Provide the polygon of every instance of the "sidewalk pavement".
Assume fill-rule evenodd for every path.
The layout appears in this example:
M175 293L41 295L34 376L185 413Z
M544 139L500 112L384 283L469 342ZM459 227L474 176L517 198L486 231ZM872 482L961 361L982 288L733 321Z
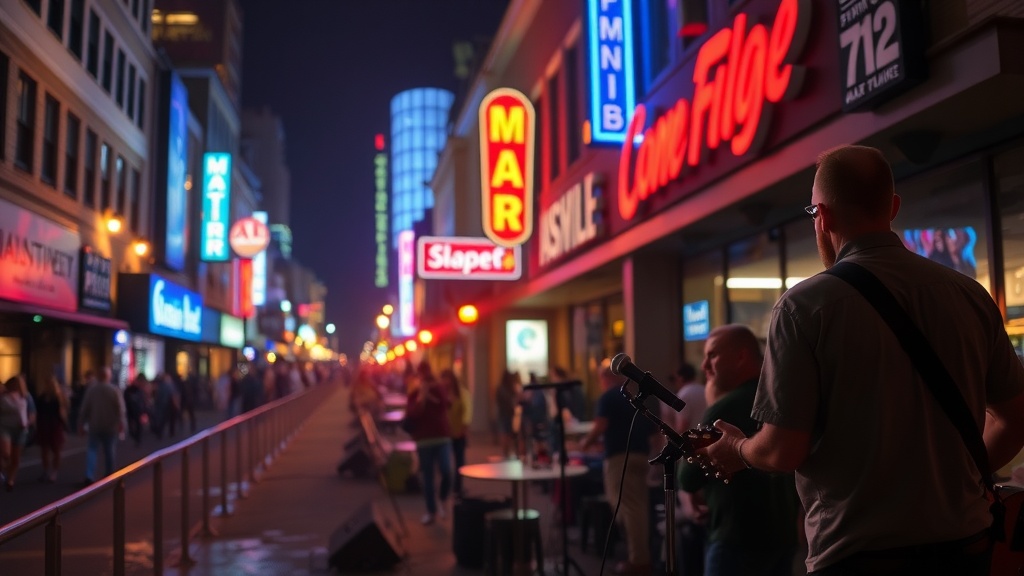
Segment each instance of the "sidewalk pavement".
M452 516L425 527L419 523L426 508L421 493L388 494L377 480L340 476L336 470L346 443L356 432L348 405L348 389L340 387L312 414L245 497L234 502L233 515L215 518L211 526L218 535L196 539L188 552L195 564L188 569L168 567L164 574L221 574L293 576L334 573L328 565L330 535L341 525L352 518L367 502L374 502L387 532L398 537L407 555L388 573L424 576L464 576L483 572L457 566L452 549ZM551 496L536 485L530 487L529 505L540 511L547 574L562 574L561 530ZM579 549L577 529L570 528L570 557L587 576L600 574L600 547L593 545L586 554ZM508 483L466 480L464 488L467 495L502 498L512 494ZM471 438L467 452L467 463L487 462L499 453L489 438ZM623 558L624 544L615 548L616 556L608 558L604 573L609 575L615 562Z

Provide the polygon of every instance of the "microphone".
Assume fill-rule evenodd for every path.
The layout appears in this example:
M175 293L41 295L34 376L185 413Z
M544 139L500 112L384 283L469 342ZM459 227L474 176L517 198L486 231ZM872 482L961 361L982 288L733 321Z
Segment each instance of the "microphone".
M625 376L639 385L640 391L652 394L677 412L681 411L685 405L684 401L666 388L648 372L643 371L631 362L631 358L624 353L619 353L611 360L611 370L613 374Z

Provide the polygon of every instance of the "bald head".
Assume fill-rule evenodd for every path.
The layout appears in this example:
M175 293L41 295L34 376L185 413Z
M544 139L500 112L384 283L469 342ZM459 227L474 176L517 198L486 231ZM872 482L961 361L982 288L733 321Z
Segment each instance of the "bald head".
M715 328L709 333L709 337L716 337L723 346L731 350L740 351L758 363L758 370L760 362L763 358L760 344L751 329L745 325L735 324L730 324Z
M894 183L890 165L879 149L863 146L845 145L822 152L817 159L814 184L821 196L820 201L834 208L836 213L848 219L890 221L893 207Z

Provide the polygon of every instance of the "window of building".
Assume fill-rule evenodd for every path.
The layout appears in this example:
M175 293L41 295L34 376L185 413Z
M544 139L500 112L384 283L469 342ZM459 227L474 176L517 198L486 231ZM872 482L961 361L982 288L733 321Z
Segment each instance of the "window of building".
M127 214L127 175L124 158L118 154L115 163L115 175L117 188L115 197L112 203L117 206L117 212L123 216Z
M132 168L131 175L131 179L130 192L131 196L129 226L132 232L138 234L141 232L140 210L142 193L141 188L141 178L140 171L136 168Z
M131 9L132 15L135 20L138 20L140 16L140 10L141 4L140 0L131 0Z
M83 170L83 202L87 207L95 209L96 205L96 195L95 191L97 168L97 154L96 152L98 140L96 133L86 128L85 135L84 161Z
M541 142L543 141L538 138L535 144L535 160L533 164L533 182L536 190L541 190L543 181L543 166L544 162L539 158L543 149ZM539 127L543 126L545 115L543 111L544 102L543 98L538 97L533 103L536 116L535 125Z
M723 250L719 248L714 250L686 258L683 262L683 281L682 285L683 307L683 342L684 360L696 367L702 365L705 341L709 331L714 328L726 324L726 311Z
M9 60L8 56L4 53L0 51L0 160L6 159L6 129L2 128L7 126L7 103Z
M766 338L770 319L771 310L783 291L784 282L780 275L781 271L779 248L779 230L773 229L733 243L727 247L727 261L726 294L728 305L728 323L737 323L747 325L760 340Z
M135 106L136 71L134 64L129 64L128 68L127 83L126 106L126 113L130 119L134 120Z
M1019 146L1011 150L996 155L993 160L994 190L997 196L999 206L1002 232L1002 250L1007 328L1019 356L1024 357L1024 270L1024 147Z
M42 14L41 13L41 0L23 0L29 8L38 15Z
M37 85L36 81L28 76L24 71L19 71L17 90L18 96L18 107L15 150L15 165L25 171L32 172L34 168L34 138L36 114L36 95Z
M80 125L80 120L73 114L68 111L66 121L65 161L64 184L64 193L71 198L77 199L78 189L78 168Z
M140 129L144 129L146 96L146 81L140 78L138 84L138 114L135 119L137 125Z
M556 74L547 80L548 124L549 133L547 139L549 150L549 179L553 180L560 174L561 162L561 142L562 118L559 112L560 101L559 92L559 76Z
M58 101L48 93L45 95L44 112L44 125L41 164L41 179L52 186L56 185L58 146L60 107Z
M102 66L102 77L101 84L104 90L110 95L113 83L113 52L114 48L113 37L109 31L104 31L103 61Z
M634 19L634 38L643 39L641 48L642 56L638 62L645 92L650 91L655 81L671 63L673 44L673 35L675 31L674 7L677 0L641 0L637 6L641 17Z
M901 197L903 207L891 226L901 237L907 248L959 271L975 279L991 292L992 285L988 263L988 227L985 215L986 194L983 182L984 164L978 161L943 165L911 179L897 183L897 190Z
M100 198L101 196L100 208L105 211L112 208L111 189L111 180L110 176L112 159L109 146L106 142L102 142L100 149L100 154L99 158L100 168Z
M150 0L142 0L142 12L141 23L143 32L148 33L151 19L150 12Z
M99 44L100 25L98 16L91 8L89 12L88 39L86 58L86 69L94 78L98 78Z
M576 161L580 155L582 135L582 121L579 104L579 88L581 80L579 76L579 50L577 44L565 51L564 58L564 72L566 80L566 106L567 128L567 163L570 165Z
M71 0L71 5L69 17L68 44L69 49L76 59L81 60L82 56L84 32L84 0Z
M65 0L50 0L48 9L47 26L59 39L63 38Z
M117 103L118 107L124 109L125 83L125 54L123 50L117 49L116 74L115 102Z
M681 40L681 46L684 50L697 43L697 40L708 30L708 9L707 0L679 0L677 6L677 27L676 36Z

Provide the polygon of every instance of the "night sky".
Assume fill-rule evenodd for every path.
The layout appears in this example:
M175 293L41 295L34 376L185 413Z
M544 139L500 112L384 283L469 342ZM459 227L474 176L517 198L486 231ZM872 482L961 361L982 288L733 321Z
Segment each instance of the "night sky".
M338 324L340 350L352 356L370 335L374 318L388 298L386 292L374 286L373 174L374 134L389 134L389 104L392 96L411 87L435 86L458 92L459 80L454 76L453 42L493 37L509 0L244 0L240 0L244 21L243 106L268 107L283 120L288 164L291 172L291 226L293 233L293 257L309 268L328 286L327 321Z

